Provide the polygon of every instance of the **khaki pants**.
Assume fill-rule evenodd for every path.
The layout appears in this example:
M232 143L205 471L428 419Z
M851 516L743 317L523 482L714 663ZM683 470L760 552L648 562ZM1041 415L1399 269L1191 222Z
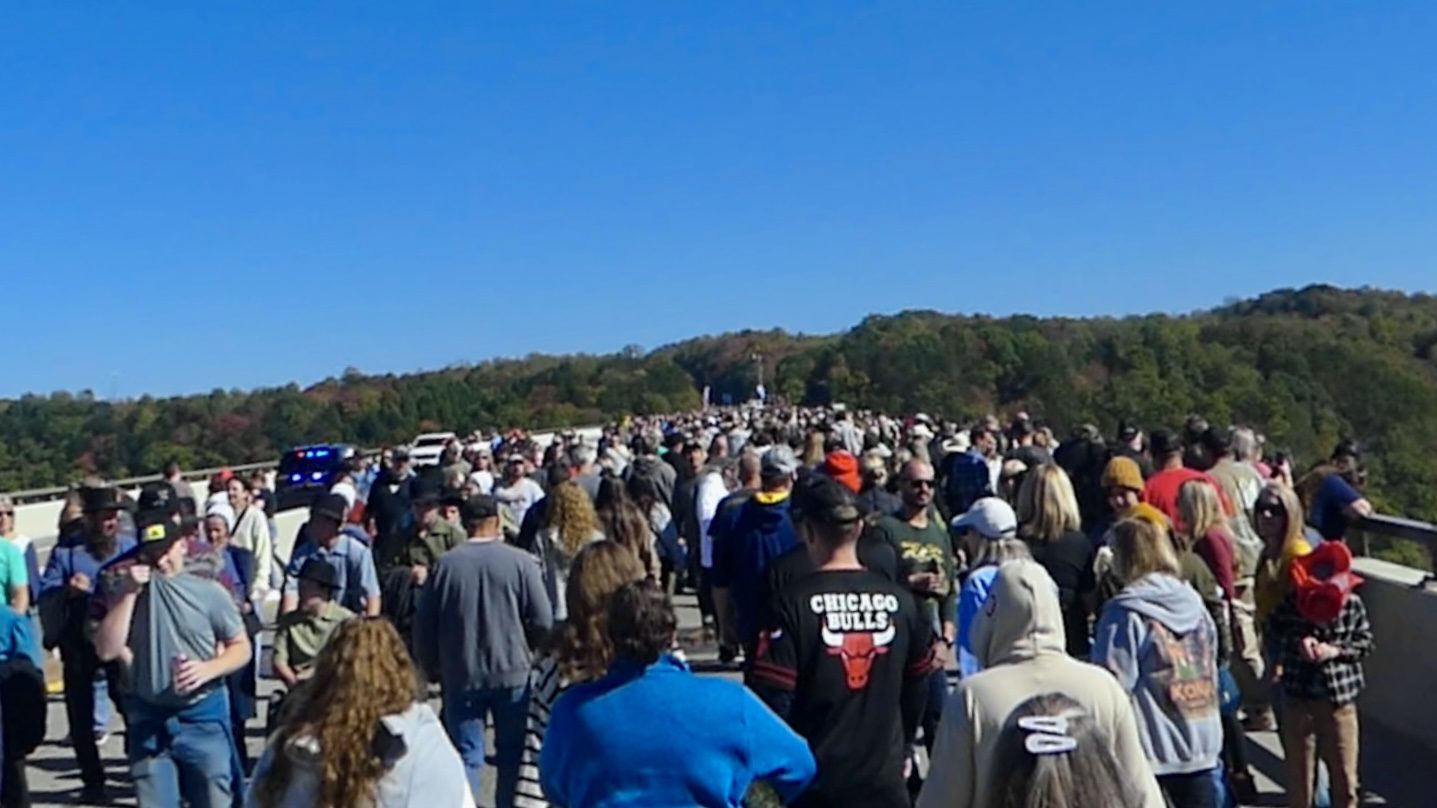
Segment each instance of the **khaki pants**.
M1288 805L1292 808L1311 808L1315 775L1316 755L1320 755L1330 772L1332 808L1356 808L1358 804L1358 771L1359 727L1356 703L1350 703L1339 707L1323 700L1305 700L1288 698L1283 701L1283 718L1282 735L1288 784Z
M1255 613L1251 604L1241 601L1233 603L1233 613L1234 647L1230 662L1232 672L1240 690L1243 706L1250 714L1270 710L1269 695L1269 684L1265 677L1265 666L1255 620Z

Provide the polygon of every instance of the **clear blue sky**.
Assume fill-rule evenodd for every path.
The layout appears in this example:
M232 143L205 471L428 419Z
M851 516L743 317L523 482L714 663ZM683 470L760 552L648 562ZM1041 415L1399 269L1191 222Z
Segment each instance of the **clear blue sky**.
M1249 2L1226 3L321 3L8 3L0 30L0 262L6 366L0 396L83 388L129 396L314 381L351 367L396 372L534 351L605 351L754 326L826 333L901 308L1081 315L1193 310L1269 289L1317 282L1437 290L1437 3Z

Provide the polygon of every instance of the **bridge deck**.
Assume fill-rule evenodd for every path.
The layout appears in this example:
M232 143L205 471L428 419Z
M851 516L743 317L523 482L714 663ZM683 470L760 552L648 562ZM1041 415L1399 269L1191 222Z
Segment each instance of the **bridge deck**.
M1420 749L1365 721L1362 730L1362 769L1369 798L1365 804L1395 806L1402 808L1437 804L1429 794L1432 789L1432 758ZM66 740L67 729L61 697L51 696L47 741L29 761L34 806L78 805L79 780L73 754ZM1250 735L1249 756L1257 774L1261 797L1255 806L1284 806L1281 746L1275 733L1267 732ZM136 805L124 761L122 740L117 733L102 750L113 783L112 794L120 805ZM694 632L698 626L698 613L692 597L679 596L680 632ZM252 722L247 743L256 758L264 746L261 721ZM480 806L493 806L493 768L486 768L486 792ZM712 650L700 650L690 655L699 668L713 660ZM734 674L720 673L714 675L737 679ZM266 682L266 694L275 686Z

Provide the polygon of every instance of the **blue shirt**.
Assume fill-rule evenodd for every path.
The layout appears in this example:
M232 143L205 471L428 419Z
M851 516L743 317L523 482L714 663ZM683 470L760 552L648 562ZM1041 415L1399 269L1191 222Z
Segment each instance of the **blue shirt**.
M957 621L957 636L960 676L965 678L979 672L982 668L971 645L972 639L971 633L974 619L987 601L998 571L997 565L987 565L972 571L968 576L962 587L958 600Z
M90 578L92 590L102 567L120 555L135 547L135 538L130 535L118 536L116 554L103 558L96 558L87 546L84 534L72 534L60 539L47 561L45 569L41 577L40 596L56 590L64 590L72 576L79 573Z
M1323 480L1313 497L1313 503L1309 520L1325 540L1338 540L1343 538L1348 525L1345 511L1351 504L1363 498L1362 494L1357 491L1340 474L1330 474Z
M287 596L298 596L298 575L305 561L311 557L319 557L336 570L338 582L335 597L335 601L359 615L365 611L365 601L379 597L380 590L375 566L370 549L358 540L346 533L341 533L333 550L326 550L311 540L306 540L296 548L287 568L283 594Z
M666 656L648 667L620 659L603 679L570 688L553 706L539 761L541 786L554 804L589 808L710 806L738 808L754 780L768 781L786 805L792 801L816 775L816 762L805 740L794 732L747 688L732 682L697 677L675 658Z
M986 459L974 449L970 451L953 455L947 462L945 497L949 510L955 517L964 513L980 498L997 495L992 489L992 474Z

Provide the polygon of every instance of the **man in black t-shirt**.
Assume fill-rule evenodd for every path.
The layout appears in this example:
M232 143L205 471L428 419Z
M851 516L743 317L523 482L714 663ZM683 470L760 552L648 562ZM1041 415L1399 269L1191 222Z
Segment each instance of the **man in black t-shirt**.
M830 479L815 477L796 491L792 505L796 528L815 565L773 596L769 624L761 634L747 682L751 687L809 743L819 764L819 775L793 806L861 805L876 808L905 808L909 805L904 773L905 751L915 734L927 695L927 680L937 663L933 629L907 588L862 567L857 547L862 522L850 492Z

